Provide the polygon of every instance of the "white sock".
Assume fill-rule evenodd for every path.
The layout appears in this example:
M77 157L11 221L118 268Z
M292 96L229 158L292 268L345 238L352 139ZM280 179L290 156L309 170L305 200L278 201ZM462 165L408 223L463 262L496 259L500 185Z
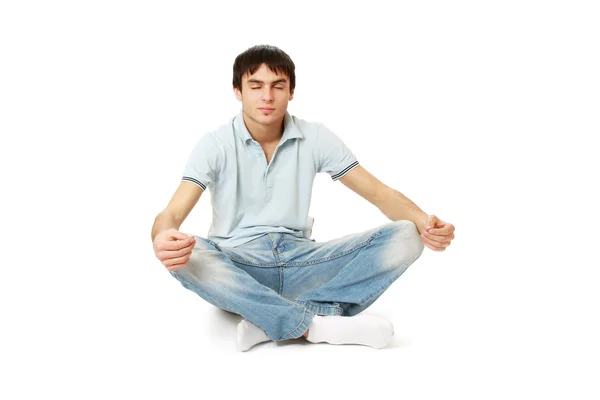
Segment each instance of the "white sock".
M246 351L253 347L256 344L271 340L262 329L251 323L245 319L241 319L243 320L238 324L237 329L237 343L239 350Z
M390 342L394 334L394 328L390 321L383 317L367 314L360 314L351 317L343 316L325 316L315 315L309 327L307 340L313 343L326 342L332 344L357 344L364 345L376 348L383 348Z

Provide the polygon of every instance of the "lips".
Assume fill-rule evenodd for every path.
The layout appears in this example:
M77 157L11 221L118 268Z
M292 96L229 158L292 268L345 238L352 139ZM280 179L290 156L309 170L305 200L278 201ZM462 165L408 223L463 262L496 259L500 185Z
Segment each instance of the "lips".
M275 109L271 108L259 108L260 111L264 114L268 114L272 113Z

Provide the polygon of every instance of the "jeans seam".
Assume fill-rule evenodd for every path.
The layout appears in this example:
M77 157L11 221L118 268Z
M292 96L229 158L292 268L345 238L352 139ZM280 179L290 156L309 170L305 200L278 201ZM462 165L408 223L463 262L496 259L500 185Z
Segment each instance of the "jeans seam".
M366 240L358 244L354 247L344 252L333 254L333 255L315 260L312 260L304 262L285 262L277 261L274 263L255 263L248 261L239 259L233 256L228 256L231 260L241 264L258 267L267 267L290 266L300 266L311 265L315 264L329 261L346 255L362 248L370 244L372 241L383 233L382 230L378 230L370 237ZM278 256L276 256L276 260L279 260Z
M280 282L279 291L279 295L282 296L284 287L284 269L283 267L279 267L279 274Z
M346 255L363 248L370 244L372 240L379 236L381 233L377 232L370 237L370 238L365 241L360 243L354 247L349 250L343 252L337 253L327 257L309 261L303 262L287 262L283 264L286 266L302 266L311 265L315 264L329 261Z
M251 266L260 267L274 267L278 265L276 264L271 265L270 263L266 264L260 263L256 263L248 262L244 260L240 260L235 257L231 256L228 254L226 254L228 258L232 261L242 264ZM210 244L214 246L218 251L223 252L220 246L215 242L209 239L203 239L205 240Z
M284 338L294 335L294 333L300 329L306 319L306 317L309 312L312 313L312 311L306 308L305 307L303 318L299 325L294 329L281 337L279 340L286 340L282 338Z
M202 298L209 303L216 307L239 315L246 320L252 322L245 315L233 310L225 305L203 290L202 292L203 296L200 296ZM185 288L190 289L195 286L190 281L182 276L178 275L174 273L171 273ZM304 311L303 318L301 322L295 329L283 336L282 338L293 334L299 329L300 329L306 319L307 312L313 312L305 307L304 306ZM296 303L287 299L283 299L291 303ZM204 296L207 298L211 300L210 302L202 297ZM299 305L298 303L293 305ZM277 340L282 340L281 338ZM213 302L214 304L210 303Z
M205 240L210 244L214 246L218 251L222 252L222 250L217 243L209 239L203 239Z
M313 302L309 300L293 300L296 302L302 305L308 309L316 314L319 314L318 310L322 309L322 311L327 313L330 309L335 311L335 315L342 315L344 310L341 306L332 306L320 305Z
M323 305L323 306L315 304L308 300L295 300L293 301L299 302L308 303L317 307L326 308L341 308L338 306L327 306Z
M238 259L235 257L230 257L232 256L228 257L233 261L246 265L260 267L275 267L280 266L276 263L255 263L243 260Z

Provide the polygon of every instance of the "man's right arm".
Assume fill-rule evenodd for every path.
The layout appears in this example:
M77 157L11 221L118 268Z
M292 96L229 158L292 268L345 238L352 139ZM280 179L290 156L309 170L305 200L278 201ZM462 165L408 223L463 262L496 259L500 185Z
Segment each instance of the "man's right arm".
M182 181L165 209L156 216L152 229L151 235L153 243L156 236L161 232L173 228L178 230L193 208L197 203L203 192L202 188L195 184L188 181Z

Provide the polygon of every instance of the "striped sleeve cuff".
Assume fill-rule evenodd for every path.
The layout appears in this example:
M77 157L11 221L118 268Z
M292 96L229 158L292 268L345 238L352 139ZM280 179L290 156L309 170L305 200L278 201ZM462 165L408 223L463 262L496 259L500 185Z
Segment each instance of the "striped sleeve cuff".
M182 179L184 181L188 181L194 183L202 188L203 191L207 190L206 189L206 185L203 184L203 183L196 179L191 177L184 176Z
M356 161L355 161L347 167L340 172L334 175L332 175L332 180L336 181L342 177L354 168L358 166L360 162Z

